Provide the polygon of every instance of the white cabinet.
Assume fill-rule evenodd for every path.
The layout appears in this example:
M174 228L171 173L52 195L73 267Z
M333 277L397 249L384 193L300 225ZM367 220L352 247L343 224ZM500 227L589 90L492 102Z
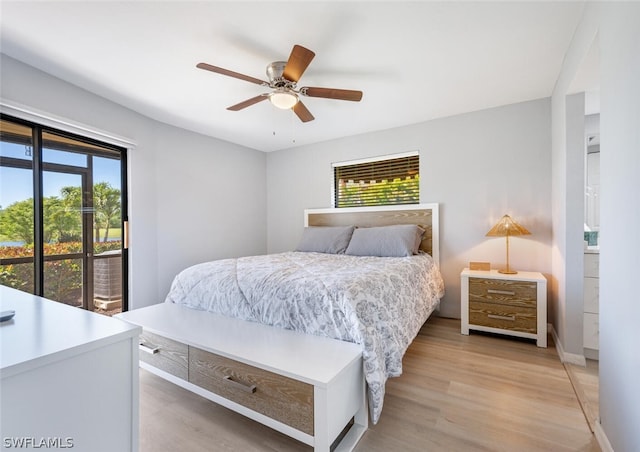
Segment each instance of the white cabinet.
M0 323L0 435L4 447L19 449L70 449L84 451L138 451L138 336L141 328L122 321L86 311L9 288L0 285L0 311L13 310L17 313L12 320Z
M593 350L599 350L599 253L585 253L584 258L583 309L583 348Z

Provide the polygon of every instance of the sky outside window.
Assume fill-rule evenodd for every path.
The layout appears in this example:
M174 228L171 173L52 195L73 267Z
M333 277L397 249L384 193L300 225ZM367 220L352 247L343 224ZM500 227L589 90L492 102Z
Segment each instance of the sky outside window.
M33 185L31 170L5 167L0 167L0 207L5 208L14 203L33 197L32 189ZM94 157L94 183L107 182L112 188L121 189L120 172L120 162L114 159ZM60 191L63 187L68 185L68 179L65 174L50 172L48 178L48 182L45 188L44 197L60 196ZM61 152L56 157L56 163L79 166L77 156L84 157L81 155L68 152ZM13 157L21 152L24 159L24 146L2 142L2 156Z

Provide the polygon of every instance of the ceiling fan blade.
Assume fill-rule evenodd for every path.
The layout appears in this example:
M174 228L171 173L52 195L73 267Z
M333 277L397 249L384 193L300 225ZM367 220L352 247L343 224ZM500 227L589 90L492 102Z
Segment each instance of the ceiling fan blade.
M304 87L300 89L300 93L307 96L312 97L326 98L342 100L355 101L361 101L363 93L361 91L337 89L330 88L308 87Z
M298 45L294 45L286 65L283 72L283 77L290 81L297 82L300 78L316 54L310 50Z
M205 63L200 63L195 67L202 69L243 80L260 85L268 86L269 84L265 81L229 70L215 66Z
M227 110L236 111L238 111L262 101L268 99L268 94L261 94L232 106L228 107Z
M314 120L315 118L301 101L298 101L292 108L292 109L302 122L308 122Z

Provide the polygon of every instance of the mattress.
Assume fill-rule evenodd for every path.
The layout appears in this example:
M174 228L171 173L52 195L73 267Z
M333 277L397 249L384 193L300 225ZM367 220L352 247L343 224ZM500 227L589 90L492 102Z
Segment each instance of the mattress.
M249 321L355 343L362 345L364 367L369 405L372 422L377 423L382 409L387 378L402 374L402 357L428 317L437 306L444 293L444 284L437 266L429 255L423 254L405 257L376 257L304 252L286 252L284 253L219 260L195 265L184 270L175 277L166 301Z

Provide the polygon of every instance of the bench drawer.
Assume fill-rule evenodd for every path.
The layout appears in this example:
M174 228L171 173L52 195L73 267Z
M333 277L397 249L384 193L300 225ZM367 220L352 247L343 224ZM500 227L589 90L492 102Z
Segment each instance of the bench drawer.
M469 301L469 324L478 325L506 330L516 331L533 334L537 334L537 322L536 309L509 306L496 303L490 303Z
M189 382L194 384L308 434L314 436L314 386L302 382L239 362L193 347L189 347Z
M144 362L155 367L185 380L188 378L188 346L179 342L149 332L145 330L140 336L140 348L139 359Z

